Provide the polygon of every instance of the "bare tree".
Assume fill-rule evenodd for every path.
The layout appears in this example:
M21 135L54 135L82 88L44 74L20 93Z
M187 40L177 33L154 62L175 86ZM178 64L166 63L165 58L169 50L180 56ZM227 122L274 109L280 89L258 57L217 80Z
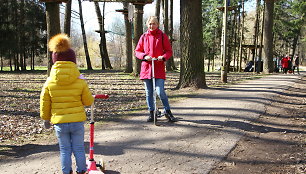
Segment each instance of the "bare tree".
M99 27L99 31L98 31L100 35L100 43L99 48L100 46L100 51L102 63L102 70L104 70L106 68L112 69L112 67L109 58L106 43L105 31L104 26L104 15L105 7L105 3L104 1L103 8L103 18L102 16L100 8L98 2L94 2L96 11L97 19L98 17Z
M88 48L87 44L86 35L84 24L82 11L82 7L81 0L78 0L79 6L79 13L81 25L83 40L84 48L86 59L87 66L87 70L92 70L92 67L89 55Z

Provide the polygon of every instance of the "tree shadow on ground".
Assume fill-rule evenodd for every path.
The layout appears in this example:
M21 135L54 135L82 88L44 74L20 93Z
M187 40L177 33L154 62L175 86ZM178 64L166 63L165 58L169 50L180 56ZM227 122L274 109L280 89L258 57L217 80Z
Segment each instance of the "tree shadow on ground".
M24 144L24 145L17 146L19 145L0 145L0 149L3 149L1 150L0 151L0 156L4 156L16 158L21 158L34 154L36 154L44 152L54 152L59 151L58 144L43 145L37 144Z

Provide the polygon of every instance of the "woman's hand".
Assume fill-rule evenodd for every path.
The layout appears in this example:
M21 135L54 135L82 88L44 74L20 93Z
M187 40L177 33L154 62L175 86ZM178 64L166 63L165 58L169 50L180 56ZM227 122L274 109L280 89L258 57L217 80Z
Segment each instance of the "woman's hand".
M164 57L162 56L160 56L156 59L159 61L164 61Z
M153 59L149 56L145 56L144 59L147 61L151 61Z

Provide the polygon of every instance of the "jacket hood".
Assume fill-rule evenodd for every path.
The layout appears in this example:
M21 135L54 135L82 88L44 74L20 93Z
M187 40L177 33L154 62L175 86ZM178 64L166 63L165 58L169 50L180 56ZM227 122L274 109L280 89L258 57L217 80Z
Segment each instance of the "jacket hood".
M52 67L50 74L50 80L58 85L68 85L72 83L76 80L77 80L80 75L80 73L75 63L68 61L57 61Z

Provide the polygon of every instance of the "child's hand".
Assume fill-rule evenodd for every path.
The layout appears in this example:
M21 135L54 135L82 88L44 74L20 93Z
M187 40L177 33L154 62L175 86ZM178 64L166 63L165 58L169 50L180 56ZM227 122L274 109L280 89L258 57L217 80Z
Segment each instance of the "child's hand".
M48 120L44 120L44 125L45 129L49 129L51 126L50 121Z
M85 79L84 75L82 74L80 74L79 79Z

